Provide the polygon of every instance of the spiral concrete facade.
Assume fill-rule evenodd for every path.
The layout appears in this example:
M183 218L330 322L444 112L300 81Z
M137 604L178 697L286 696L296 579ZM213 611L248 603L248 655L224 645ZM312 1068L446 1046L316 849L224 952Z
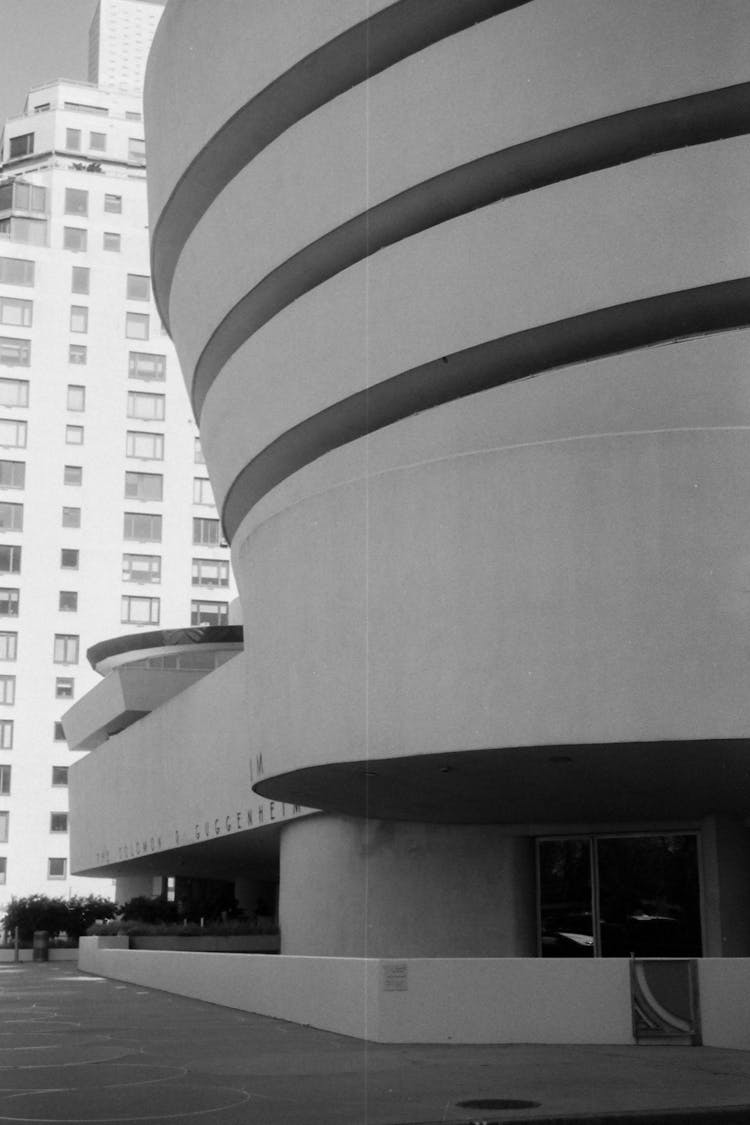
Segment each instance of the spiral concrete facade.
M750 121L749 23L744 0L708 6L701 0L524 0L346 0L224 0L219 22L212 5L170 0L153 47L146 92L154 284L188 381L243 600L248 743L265 765L254 787L262 797L323 810L281 827L280 908L284 952L350 956L528 956L536 952L534 839L545 834L690 831L700 835L704 953L750 953L750 915L719 890L747 876L750 585L748 328L750 292L746 191Z

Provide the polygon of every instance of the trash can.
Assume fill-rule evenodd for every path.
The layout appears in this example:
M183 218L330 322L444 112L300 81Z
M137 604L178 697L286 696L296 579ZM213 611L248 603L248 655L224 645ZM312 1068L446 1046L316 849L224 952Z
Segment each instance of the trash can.
M48 961L49 941L49 935L48 931L35 931L33 934L33 961L45 962Z

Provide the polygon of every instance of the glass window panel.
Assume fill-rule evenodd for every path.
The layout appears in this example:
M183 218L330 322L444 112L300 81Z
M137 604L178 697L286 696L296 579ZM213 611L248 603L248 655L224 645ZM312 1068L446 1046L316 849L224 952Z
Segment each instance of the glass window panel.
M35 262L31 260L13 258L0 256L0 283L8 285L16 285L29 287L34 285L35 277Z
M127 299L131 300L146 301L150 301L150 277L146 275L127 274Z
M199 601L194 599L191 603L191 626L213 626L224 625L228 623L228 602Z
M65 214L69 214L85 216L88 214L88 192L84 190L72 188L65 188Z
M126 337L133 339L148 339L149 335L149 314L126 312Z
M80 129L68 128L66 130L66 148L73 151L80 151L81 147L81 133Z
M17 646L18 634L14 631L0 631L0 660L15 661L17 657Z
M87 233L86 229L65 226L63 234L63 248L78 252L85 252L87 248Z
M60 565L62 569L78 569L79 565L79 549L63 548L61 550Z
M24 507L23 504L0 501L0 530L23 530Z
M10 419L0 419L0 446L25 448L27 443L27 423Z
M120 195L112 194L105 194L104 199L104 211L111 213L122 213L122 198Z
M71 286L72 292L82 294L89 294L90 288L90 269L86 267L72 266L72 282Z
M32 300L4 296L0 296L0 323L13 327L31 327L33 315L33 304Z
M79 655L79 635L56 634L54 638L53 655L53 662L67 664L68 663L77 664Z
M22 549L20 545L7 545L0 542L0 573L21 573L21 567Z
M67 872L67 859L62 857L50 857L48 860L48 879L65 879Z
M84 306L71 306L70 313L70 331L76 333L86 333L88 330L88 308Z
M137 378L146 380L163 381L166 376L166 356L155 354L136 352L130 351L129 356L129 368L128 373L130 378Z
M25 484L25 471L26 467L25 462L0 459L0 488L5 488L22 489Z
M108 251L119 252L121 249L121 234L114 232L104 232L103 237L103 250Z
M30 366L31 343L30 340L7 337L0 336L0 364L7 365Z

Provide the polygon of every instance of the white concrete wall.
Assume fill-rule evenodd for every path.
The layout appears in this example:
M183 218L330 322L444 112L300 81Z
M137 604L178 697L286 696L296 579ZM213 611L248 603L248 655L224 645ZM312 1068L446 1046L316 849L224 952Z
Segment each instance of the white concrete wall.
M745 1050L750 1050L750 958L717 957L698 960L698 972L701 1019L704 1045Z
M95 938L81 940L80 970L237 1008L378 1042L441 1042L632 1043L628 962L621 959L550 961L535 959L468 959L380 960L376 959L152 952L94 948Z

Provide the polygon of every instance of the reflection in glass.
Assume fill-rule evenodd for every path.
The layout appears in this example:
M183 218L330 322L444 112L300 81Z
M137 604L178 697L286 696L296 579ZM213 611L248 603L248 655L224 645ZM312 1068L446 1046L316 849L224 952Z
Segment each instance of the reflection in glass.
M701 934L697 836L690 834L644 836L576 837L538 841L541 956L588 956L695 957L701 955Z

